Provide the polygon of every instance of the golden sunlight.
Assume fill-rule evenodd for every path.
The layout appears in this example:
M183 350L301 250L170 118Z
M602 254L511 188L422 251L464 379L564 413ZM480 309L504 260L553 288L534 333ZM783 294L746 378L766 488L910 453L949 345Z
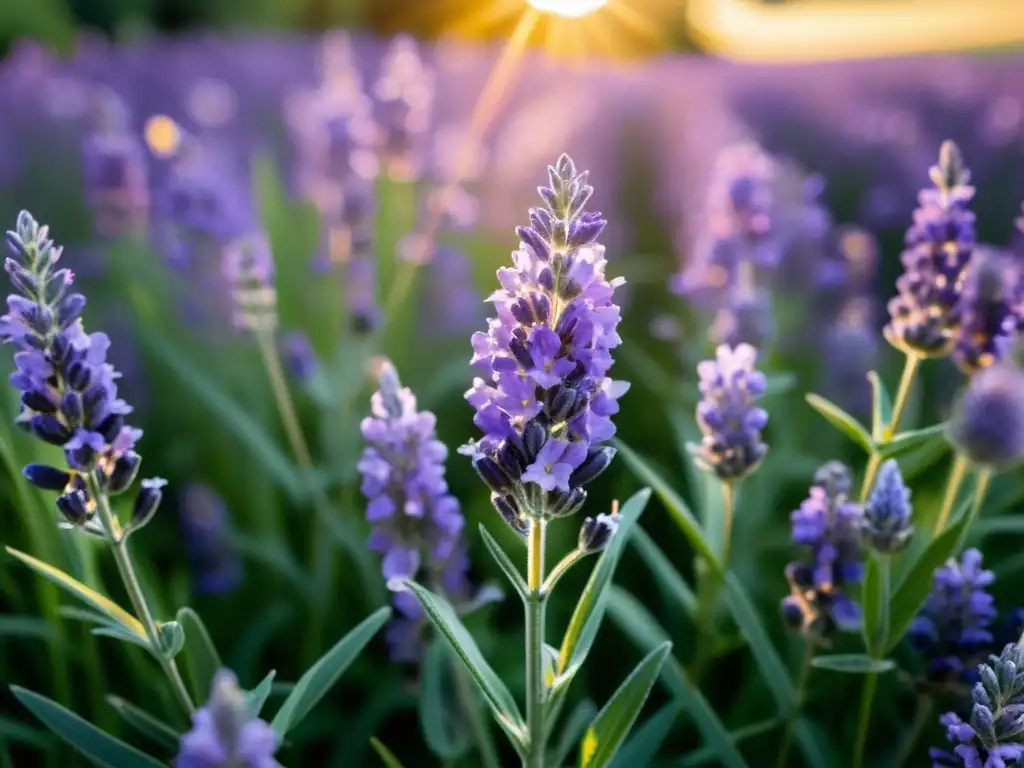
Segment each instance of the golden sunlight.
M606 4L608 0L527 0L528 4L538 10L570 18L578 18L597 10Z

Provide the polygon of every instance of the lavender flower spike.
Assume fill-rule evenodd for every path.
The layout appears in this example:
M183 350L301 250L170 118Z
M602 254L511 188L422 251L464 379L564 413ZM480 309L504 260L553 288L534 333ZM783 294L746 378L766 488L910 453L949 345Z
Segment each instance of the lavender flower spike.
M952 357L958 368L967 375L972 375L1006 357L1018 332L1024 325L1024 273L1014 260L993 249L978 248L971 260L965 277L961 302L961 323Z
M461 538L464 521L458 502L448 491L444 464L448 450L435 436L436 418L432 413L418 410L416 400L409 388L402 387L396 371L390 362L384 361L380 366L379 389L371 398L371 416L362 420L361 429L367 445L357 467L363 476L362 491L368 501L367 518L374 528L369 540L370 549L383 555L382 573L388 582L422 577L429 583L439 585L454 603L467 592L468 561ZM414 597L407 592L396 591L394 602L401 615L387 637L394 653L400 660L415 656L414 644L407 641L406 635L414 631L423 618L422 610Z
M276 734L266 722L246 715L246 698L233 673L226 669L218 672L214 678L209 702L194 713L192 729L182 737L179 752L173 764L175 768L227 768L231 766L244 766L248 768L279 768L279 763L273 758L278 746Z
M134 481L141 459L133 449L142 432L124 422L133 409L118 397L116 382L120 375L105 359L111 342L105 333L86 334L80 316L86 304L85 296L71 291L74 277L70 270L56 268L62 251L49 239L47 227L39 225L27 211L18 216L16 231L6 233L12 255L5 258L5 270L17 290L7 298L8 313L0 317L0 341L17 347L11 383L21 392L21 410L16 422L41 440L63 448L68 470L34 464L25 467L25 476L38 487L61 493L56 505L71 525L91 524L97 505L87 489L86 477L93 472L102 491L111 494L125 492ZM109 532L91 528L101 535Z
M889 302L890 323L885 327L885 338L895 347L908 354L924 357L945 357L953 351L960 325L960 306L964 277L976 243L974 214L966 207L976 191L969 185L970 173L964 165L958 147L948 140L942 145L938 164L930 169L930 176L936 187L921 191L919 198L920 206L914 213L914 222L906 234L906 248L901 257L905 271L897 281L898 295Z
M861 528L861 533L865 543L868 547L882 554L894 554L905 548L909 541L914 529L912 522L911 492L904 483L898 463L891 458L882 465L864 513Z
M948 712L939 720L945 728L948 741L955 746L952 754L941 749L931 748L930 753L933 768L1005 768L1024 765L1024 650L1013 644L1007 644L999 656L991 656L988 663L977 666L979 682L975 683L972 693L973 707L968 721L962 720L956 713Z
M791 516L793 542L808 549L812 562L794 562L787 565L786 573L792 592L782 603L783 617L787 624L809 636L826 641L838 629L853 629L860 624L860 611L843 591L846 585L860 582L863 577L863 555L860 540L863 512L861 506L850 500L851 477L848 469L839 462L828 462L816 472L809 496Z
M623 279L606 280L604 248L596 242L606 223L600 214L583 210L594 189L587 184L587 172L578 172L567 154L548 169L550 184L538 190L546 206L529 210L531 225L517 229L521 244L513 254L514 266L497 271L501 288L490 296L498 317L488 320L488 331L473 334L473 364L486 376L476 379L465 397L476 410L474 421L485 436L461 450L474 457L474 466L492 491L492 502L508 523L525 534L528 520L567 516L579 510L587 497L583 486L608 467L615 450L603 444L616 433L611 418L618 410L618 400L628 389L628 384L608 377L613 361L611 351L622 342L616 330L621 316L611 297Z
M697 406L697 419L704 436L701 445L693 448L702 467L728 482L739 481L754 470L767 452L767 447L761 439L761 432L767 423L768 413L754 403L765 394L767 383L764 374L754 369L757 352L751 345L741 344L733 349L726 344L718 347L715 361L703 361L698 365L699 387L703 398Z
M912 625L909 634L910 641L927 663L926 679L929 684L942 686L965 681L965 673L983 658L993 642L993 637L990 627L996 616L993 598L986 590L994 581L993 572L982 569L982 555L976 548L964 552L960 562L952 559L935 573L933 590L921 612Z
M1005 363L1001 363L984 369L973 377L966 390L961 394L949 423L948 431L950 440L972 463L1001 470L1013 467L1024 461L1024 371Z

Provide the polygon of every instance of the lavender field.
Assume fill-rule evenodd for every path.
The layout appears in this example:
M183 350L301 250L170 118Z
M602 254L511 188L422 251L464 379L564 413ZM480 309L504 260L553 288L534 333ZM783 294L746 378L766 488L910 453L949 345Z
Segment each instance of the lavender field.
M565 61L532 49L508 67L507 47L337 31L316 35L189 35L115 44L84 33L68 57L23 39L0 62L0 202L9 296L0 326L7 394L0 399L0 673L0 766L232 768L387 766L581 768L650 766L989 767L1024 765L1024 560L1018 550L1024 482L1024 57L958 55L768 67L671 54L628 64Z

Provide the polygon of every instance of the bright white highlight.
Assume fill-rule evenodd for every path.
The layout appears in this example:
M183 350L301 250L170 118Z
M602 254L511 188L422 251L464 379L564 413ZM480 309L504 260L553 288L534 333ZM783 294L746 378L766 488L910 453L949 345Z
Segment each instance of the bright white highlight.
M538 10L569 18L576 18L584 16L599 9L606 4L609 0L527 0L528 4Z

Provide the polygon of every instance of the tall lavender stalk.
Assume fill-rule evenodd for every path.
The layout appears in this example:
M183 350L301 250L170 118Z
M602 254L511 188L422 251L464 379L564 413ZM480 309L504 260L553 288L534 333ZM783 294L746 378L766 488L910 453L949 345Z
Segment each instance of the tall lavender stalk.
M518 228L521 246L513 255L514 266L497 271L501 287L491 297L498 316L488 321L488 331L473 334L473 363L487 378L477 378L465 397L477 410L474 421L485 435L464 450L473 456L474 467L491 490L493 504L508 524L527 540L526 619L526 739L524 765L533 768L544 766L546 735L546 689L543 677L546 599L557 580L578 558L606 547L618 524L613 515L585 519L577 548L548 574L545 563L547 526L551 521L576 513L587 500L585 486L608 466L616 450L602 444L615 434L611 418L628 386L607 376L613 361L610 351L618 345L619 310L611 298L621 279L606 280L604 249L596 241L606 223L600 214L583 211L593 189L565 154L548 170L550 183L538 190L546 206L530 211L531 226Z
M0 341L16 346L16 370L10 381L21 393L21 410L16 423L44 442L64 448L66 468L31 463L23 471L30 482L43 489L60 493L56 503L68 526L104 540L110 547L122 580L145 635L147 645L164 670L181 705L190 713L194 707L168 646L169 639L151 613L128 550L129 536L150 522L159 507L164 481L158 478L143 480L130 522L124 526L113 511L109 497L127 491L135 480L142 458L133 450L142 433L125 422L133 409L118 396L116 382L120 375L106 360L110 339L103 333L86 334L81 318L86 302L84 295L72 291L74 277L70 270L57 267L62 251L49 237L48 228L40 225L26 210L18 215L16 230L6 233L12 255L5 259L5 270L16 290L7 298L8 313L0 317Z

